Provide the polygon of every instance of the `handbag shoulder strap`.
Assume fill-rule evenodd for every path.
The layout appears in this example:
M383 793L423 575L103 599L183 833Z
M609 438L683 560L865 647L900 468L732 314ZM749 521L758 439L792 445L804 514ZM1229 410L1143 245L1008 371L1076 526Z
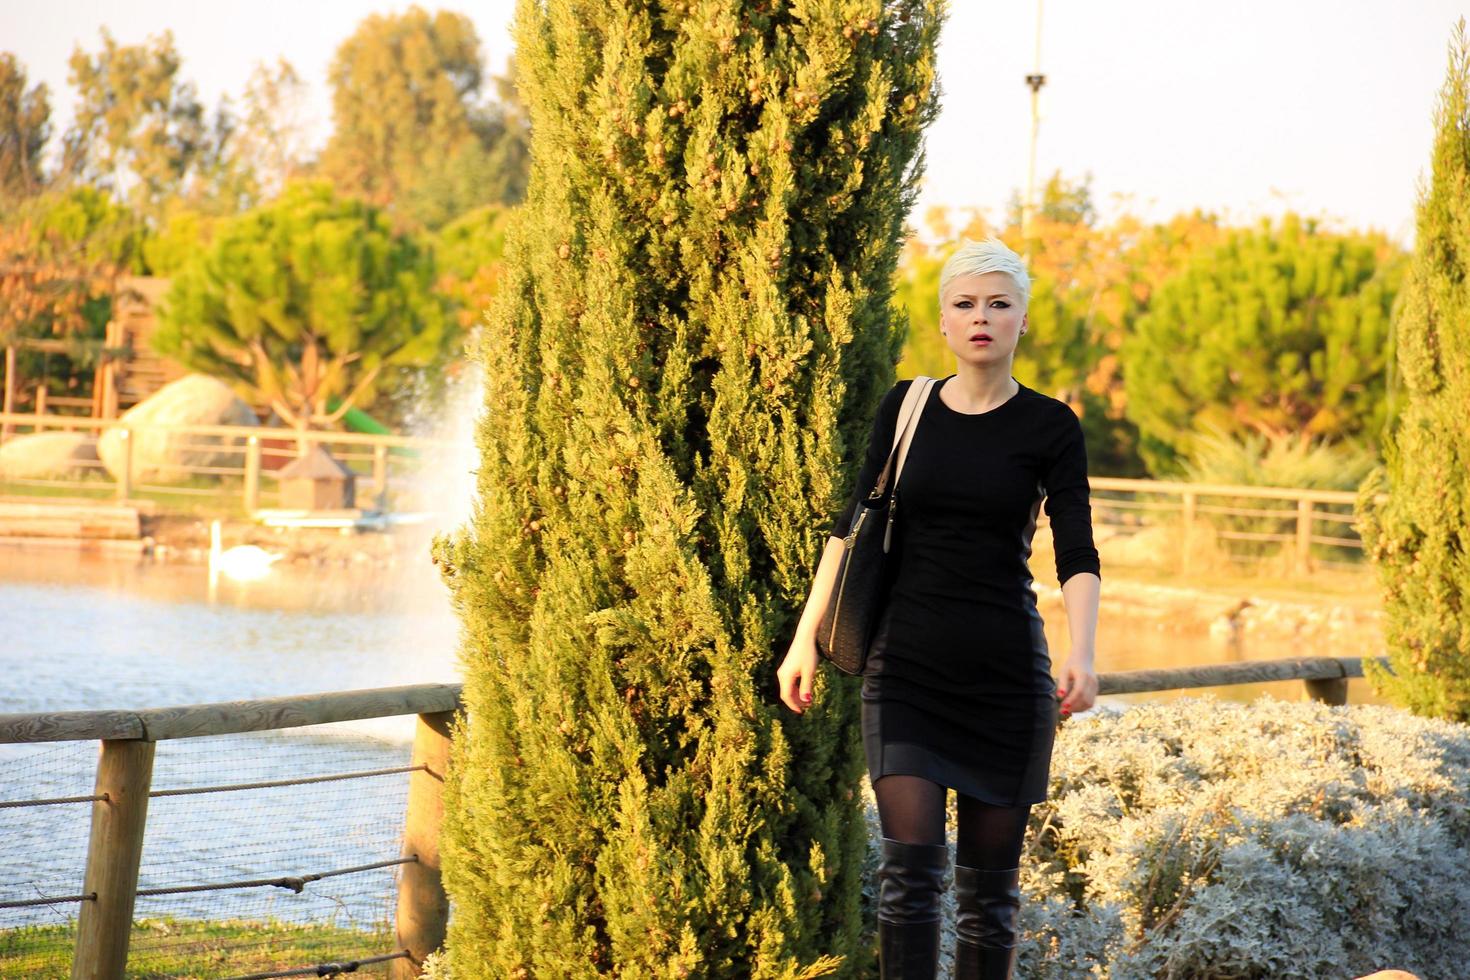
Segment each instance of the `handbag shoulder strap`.
M893 484L896 489L911 443L920 418L929 399L930 391L937 382L932 378L921 376L916 378L908 394L912 394L922 383L922 390L916 399L916 403L897 443L898 458Z
M879 476L870 496L881 497L888 491L890 473L895 487L902 469L914 431L927 400L928 393L935 380L922 375L913 380L903 398L896 421L893 443L888 460Z

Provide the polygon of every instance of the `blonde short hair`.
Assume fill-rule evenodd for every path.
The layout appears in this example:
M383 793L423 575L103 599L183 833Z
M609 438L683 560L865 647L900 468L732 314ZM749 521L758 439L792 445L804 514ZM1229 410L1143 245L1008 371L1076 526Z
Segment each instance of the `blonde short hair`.
M1030 278L1023 259L996 237L990 237L982 241L964 239L959 247L946 262L941 271L939 287L939 304L943 306L943 298L951 282L957 277L983 274L991 272L1003 272L1011 278L1019 295L1019 304L1024 310L1029 304Z

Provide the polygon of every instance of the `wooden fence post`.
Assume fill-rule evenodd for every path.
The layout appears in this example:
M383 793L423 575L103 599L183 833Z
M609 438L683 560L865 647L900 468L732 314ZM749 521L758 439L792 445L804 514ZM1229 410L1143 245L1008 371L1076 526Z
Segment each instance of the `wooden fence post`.
M122 447L122 458L118 477L117 490L117 497L120 503L126 503L131 495L133 462L134 457L133 446L134 441L132 431L124 426L118 429Z
M381 444L374 446L373 465L373 473L374 489L377 510L387 511L388 446Z
M1181 575L1187 576L1191 569L1191 557L1193 537L1193 527L1196 511L1196 493L1186 490L1183 494L1183 522L1181 540Z
M244 507L247 515L253 515L259 506L259 489L261 462L261 445L259 437L251 435L247 439L245 457L244 480Z
M72 980L121 980L125 974L156 743L142 740L103 740L99 759L95 793L108 798L94 802L83 892L97 897L81 903L72 970Z
M1311 573L1311 538L1314 509L1313 502L1309 499L1298 499L1296 541L1295 566L1299 573Z
M1308 699L1317 701L1330 705L1345 705L1348 701L1348 681L1346 677L1336 678L1304 679L1305 692Z
M8 416L13 411L16 386L15 382L16 360L15 348L8 345L5 349L5 377L3 389L3 400L0 400L0 410ZM8 421L0 424L0 444L10 437L10 425Z
M35 399L35 413L39 418L45 416L47 410L48 392L47 385L42 382L37 389ZM36 430L38 432L43 431L38 423Z
M418 861L401 865L396 917L396 948L408 950L411 958L391 961L390 977L394 980L409 980L420 975L425 957L441 947L445 939L449 907L440 869L439 835L443 819L443 785L450 749L449 726L455 712L419 714L412 755L412 765L425 765L426 771L411 772L402 856L416 856Z

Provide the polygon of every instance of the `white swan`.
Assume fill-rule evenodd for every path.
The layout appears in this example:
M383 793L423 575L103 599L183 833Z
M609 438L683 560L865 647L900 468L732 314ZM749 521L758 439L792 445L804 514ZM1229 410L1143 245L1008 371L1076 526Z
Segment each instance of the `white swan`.
M209 555L209 567L212 576L221 574L235 581L257 581L269 574L272 565L284 556L272 553L253 545L240 545L223 550L221 546L221 521L213 520L211 527L211 545Z

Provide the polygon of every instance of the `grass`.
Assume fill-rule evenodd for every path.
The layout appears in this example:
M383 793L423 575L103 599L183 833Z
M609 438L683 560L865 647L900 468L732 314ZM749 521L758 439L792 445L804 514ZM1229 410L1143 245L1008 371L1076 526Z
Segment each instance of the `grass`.
M393 935L388 929L364 931L319 925L304 925L243 920L209 921L161 918L138 920L133 925L127 975L131 978L219 977L291 969L382 955L393 951ZM5 975L45 980L70 978L75 925L56 925L0 930L0 961Z
M157 510L180 515L231 517L244 519L246 515L240 481L236 480L223 483L216 477L198 476L185 481L181 481L168 485L186 491L207 491L207 493L180 493L134 486L130 498L132 503L151 502ZM80 479L69 485L30 483L0 480L0 496L52 499L59 498L96 500L103 503L116 500L116 483L109 479Z

